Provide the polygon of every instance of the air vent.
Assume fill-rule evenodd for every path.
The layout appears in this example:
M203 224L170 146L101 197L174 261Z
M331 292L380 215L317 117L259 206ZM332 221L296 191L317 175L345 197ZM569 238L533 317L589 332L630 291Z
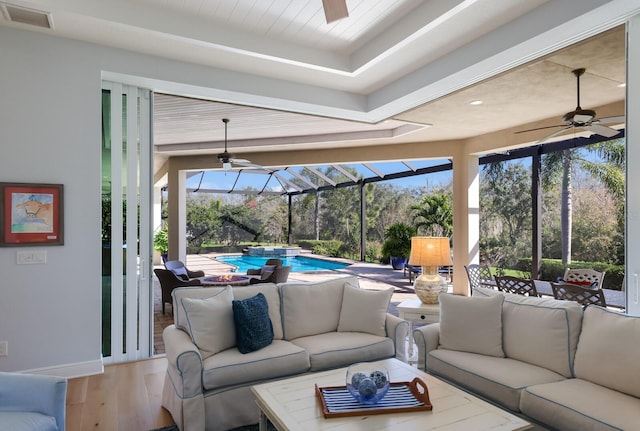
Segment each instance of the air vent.
M0 8L5 18L12 22L36 26L39 27L49 29L53 29L53 22L51 13L29 8L5 3L0 3Z

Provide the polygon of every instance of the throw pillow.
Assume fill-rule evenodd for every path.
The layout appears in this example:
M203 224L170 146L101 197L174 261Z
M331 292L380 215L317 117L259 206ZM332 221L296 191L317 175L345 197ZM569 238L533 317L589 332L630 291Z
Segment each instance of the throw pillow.
M344 287L342 304L337 331L340 332L360 332L385 337L387 332L385 327L387 310L394 290L393 288L377 291L361 289L350 284L346 283Z
M235 326L236 340L236 346L239 351L244 354L258 350L272 343L274 336L273 326L269 316L268 304L266 298L261 292L256 295L243 300L233 300L232 306Z
M490 356L505 357L502 345L502 307L505 296L482 297L476 296L470 297L447 294L439 294L440 308L440 344L439 348L481 354Z
M228 286L215 295L207 298L182 298L182 304L185 310L188 331L194 343L203 353L203 359L234 346L236 339L232 306L233 296L231 287Z

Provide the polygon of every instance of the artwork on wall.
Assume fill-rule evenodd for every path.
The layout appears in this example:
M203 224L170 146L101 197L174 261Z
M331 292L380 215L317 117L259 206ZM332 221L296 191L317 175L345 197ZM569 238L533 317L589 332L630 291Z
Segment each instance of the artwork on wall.
M0 246L64 245L63 229L63 184L48 184L14 183L0 182Z

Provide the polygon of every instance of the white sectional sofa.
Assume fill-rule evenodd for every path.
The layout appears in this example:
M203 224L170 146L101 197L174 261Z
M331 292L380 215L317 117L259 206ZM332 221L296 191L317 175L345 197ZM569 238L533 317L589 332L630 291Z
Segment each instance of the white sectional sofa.
M475 289L472 297L441 295L441 323L417 328L413 334L418 347L419 367L529 419L534 423L549 429L585 431L592 430L640 430L640 340L640 319L596 306L583 307L573 302L506 294L486 289Z
M163 391L162 404L167 408L182 431L224 430L258 422L258 410L250 387L254 384L295 375L351 365L356 362L370 361L393 357L406 361L406 345L408 333L408 323L386 312L394 289L375 291L360 289L357 277L341 277L317 283L264 283L243 287L186 287L173 290L174 324L166 328L163 334L168 365ZM264 308L254 307L255 315L241 315L235 306L256 303L263 305L267 302L266 321ZM246 325L254 328L246 340ZM252 345L247 353L246 341Z

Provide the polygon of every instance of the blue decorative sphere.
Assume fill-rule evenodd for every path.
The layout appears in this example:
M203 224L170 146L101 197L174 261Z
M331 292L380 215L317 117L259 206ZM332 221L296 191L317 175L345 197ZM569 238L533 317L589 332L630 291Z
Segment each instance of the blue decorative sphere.
M386 375L383 371L377 370L375 371L374 371L370 374L370 378L375 384L378 389L383 388L386 384L387 386L388 380Z
M371 398L376 394L378 389L375 383L370 378L366 378L361 381L359 386L358 391L362 398L367 399Z
M367 375L361 372L354 373L351 379L351 385L357 390L359 390L360 384L363 380L367 378Z

